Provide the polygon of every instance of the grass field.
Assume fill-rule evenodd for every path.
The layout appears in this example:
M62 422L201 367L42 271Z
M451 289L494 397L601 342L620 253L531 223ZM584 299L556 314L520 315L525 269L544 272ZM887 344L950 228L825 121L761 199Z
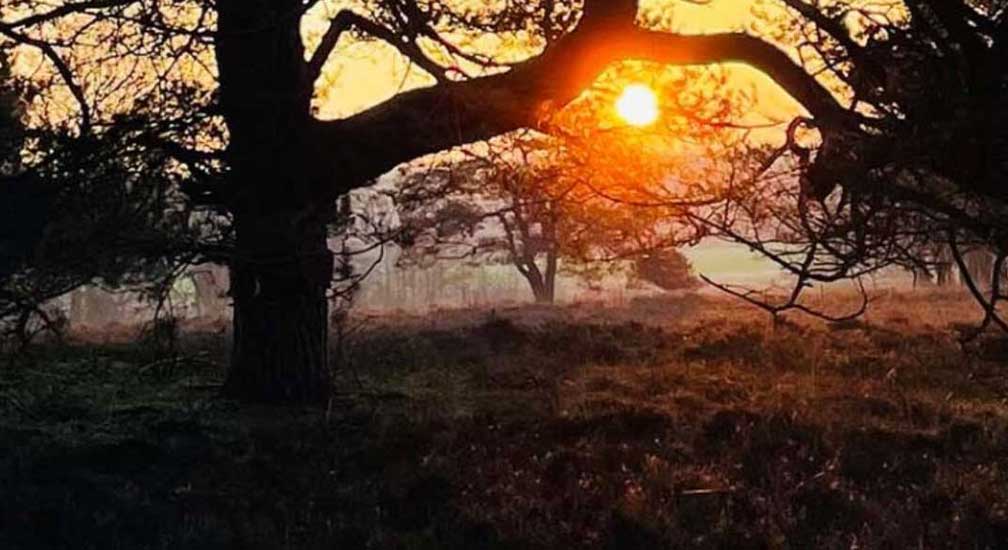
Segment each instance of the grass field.
M647 548L1006 548L1008 540L1008 341L992 335L962 350L956 330L978 317L971 304L959 295L902 293L883 296L863 321L829 325L797 317L776 325L760 312L725 299L696 295L640 300L621 306L515 307L488 312L444 311L434 316L352 318L349 337L337 345L336 392L326 409L285 409L241 405L215 397L226 355L226 336L212 333L185 335L175 351L142 344L49 344L3 362L0 377L0 548L425 548ZM842 306L842 298L828 297L829 306Z

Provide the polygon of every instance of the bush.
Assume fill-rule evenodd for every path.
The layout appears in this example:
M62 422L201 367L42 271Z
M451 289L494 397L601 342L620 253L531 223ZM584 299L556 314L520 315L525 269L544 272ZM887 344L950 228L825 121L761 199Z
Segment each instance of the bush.
M664 290L668 291L695 288L699 284L694 276L690 262L682 253L675 249L667 249L654 252L641 257L634 262L634 276L639 279L650 283Z

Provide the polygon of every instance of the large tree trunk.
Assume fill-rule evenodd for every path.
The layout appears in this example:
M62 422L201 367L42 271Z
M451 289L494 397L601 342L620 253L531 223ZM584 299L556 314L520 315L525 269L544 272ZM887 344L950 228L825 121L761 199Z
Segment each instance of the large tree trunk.
M325 225L319 221L305 224L281 215L279 228L263 216L250 228L239 222L239 250L232 268L232 292L234 296L234 310L232 362L225 388L227 394L238 398L258 401L317 402L325 398L331 388L328 355L328 308L327 289L332 276L333 258L326 245Z
M234 309L234 336L231 367L225 387L225 394L246 400L273 402L321 402L330 390L330 381L327 346L327 301L325 293L305 288L289 296L269 299L260 296L237 300Z
M220 74L222 111L230 133L228 152L230 180L226 191L236 233L236 250L231 266L234 307L233 356L225 392L232 397L262 401L308 402L318 400L329 392L327 294L333 271L333 257L326 244L327 211L331 212L334 198L319 191L330 186L336 174L319 168L319 153L311 135L310 101L313 87L306 71L299 22L303 6L300 0L219 0L216 51Z

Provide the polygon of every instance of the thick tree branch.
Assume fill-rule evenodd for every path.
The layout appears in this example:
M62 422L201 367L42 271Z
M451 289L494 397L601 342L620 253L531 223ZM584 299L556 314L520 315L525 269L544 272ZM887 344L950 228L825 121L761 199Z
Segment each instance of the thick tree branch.
M341 178L346 188L362 185L399 164L427 154L486 139L523 127L538 128L549 106L562 107L578 96L610 65L625 60L641 60L674 65L702 65L734 62L749 65L768 75L796 99L819 121L838 126L855 126L859 117L845 110L832 93L781 50L762 40L745 34L683 35L643 30L624 20L603 19L588 21L543 54L504 73L460 82L449 82L400 94L384 103L347 119L317 123L313 141L319 155L333 159L331 179ZM343 153L335 159L334 152Z
M307 64L308 78L312 83L317 80L325 63L331 54L337 44L343 33L350 29L353 23L352 19L355 14L348 10L341 10L331 21L329 27L323 36L320 43L312 55Z

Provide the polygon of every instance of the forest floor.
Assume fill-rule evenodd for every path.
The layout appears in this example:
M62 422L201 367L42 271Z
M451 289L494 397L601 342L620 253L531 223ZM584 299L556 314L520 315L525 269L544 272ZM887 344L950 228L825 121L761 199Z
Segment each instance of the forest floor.
M354 317L336 355L336 394L325 409L245 406L217 397L227 346L225 334L187 334L173 350L151 342L47 344L0 363L0 548L264 548L501 549L648 548L1004 548L1008 540L1008 341L993 335L962 350L955 332L978 314L962 296L948 294L894 293L884 296L862 321L830 324L799 318L775 325L759 311L722 298L693 295L635 301L622 306L514 307L488 312L444 311L432 317Z

